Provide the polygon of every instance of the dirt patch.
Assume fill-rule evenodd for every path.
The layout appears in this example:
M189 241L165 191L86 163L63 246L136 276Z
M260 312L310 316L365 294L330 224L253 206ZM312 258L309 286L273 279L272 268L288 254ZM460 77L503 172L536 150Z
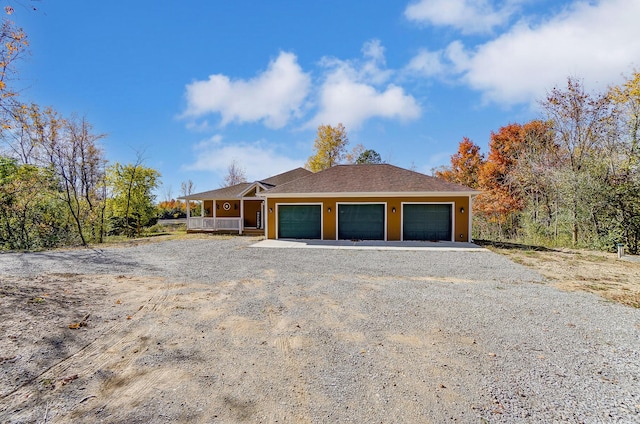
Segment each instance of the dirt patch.
M440 351L458 340L459 336L436 328L426 333L416 327L401 332L360 330L363 321L371 320L366 304L347 309L337 297L306 294L325 291L323 283L297 287L280 287L273 273L266 272L259 278L232 280L213 285L171 283L159 278L108 275L46 274L28 280L16 277L2 278L0 304L1 357L0 422L297 422L332 421L354 409L367 416L369 409L362 410L361 396L371 397L377 408L412 421L429 416L462 416L481 409L476 385L457 381L459 375L469 374L470 361L485 356L472 342L466 343L463 357ZM448 402L439 411L417 408L419 398L422 405ZM355 286L353 298L363 297L370 289L369 285ZM325 350L330 346L349 362L337 361ZM421 358L419 367L406 357ZM352 378L337 378L344 373Z
M32 419L43 419L48 415L47 400L70 386L77 386L86 364L77 364L74 357L95 350L95 341L126 327L153 299L162 285L159 279L106 275L85 275L67 273L40 275L31 278L0 277L0 370L0 416L16 408L15 412L22 410L25 404L40 404L39 417L28 415Z
M547 249L537 250L524 247L513 247L505 248L486 246L495 252L506 255L515 262L537 271L551 281L553 285L563 290L571 291L580 290L595 293L607 299L640 309L640 262L634 261L632 256L629 260L618 259L616 254L604 252L572 249Z

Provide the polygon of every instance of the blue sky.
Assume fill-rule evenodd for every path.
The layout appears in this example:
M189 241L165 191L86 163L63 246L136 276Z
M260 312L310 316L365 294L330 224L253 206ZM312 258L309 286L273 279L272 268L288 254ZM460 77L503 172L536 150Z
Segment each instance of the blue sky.
M163 187L158 190L159 201L168 195L179 196L180 182L192 179L198 192L218 188L232 160L244 168L250 181L302 166L311 152L318 124L345 124L352 147L359 143L380 153L386 162L428 173L436 166L446 164L465 135L485 149L491 133L512 122L525 122L539 116L537 104L553 86L562 86L569 75L582 78L589 91L603 90L640 67L640 0L567 1L557 0L524 0L296 1L197 0L187 1L156 1L20 0L11 18L29 34L31 55L19 65L23 100L54 106L60 113L85 115L99 133L105 133L104 146L109 161L132 162L142 150L147 164L162 173Z

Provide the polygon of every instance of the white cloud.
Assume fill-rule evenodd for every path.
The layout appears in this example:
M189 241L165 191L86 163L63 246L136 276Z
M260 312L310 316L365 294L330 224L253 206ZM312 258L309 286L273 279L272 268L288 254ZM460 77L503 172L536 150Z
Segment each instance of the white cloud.
M232 80L227 76L220 74L211 75L208 80L194 82L186 86L187 108L184 117L198 117L213 113L220 113L222 126L232 122L256 122L261 121L269 128L280 128L286 125L291 118L299 115L301 106L309 91L311 82L310 76L304 72L297 62L297 58L293 53L281 52L275 60L271 61L264 72L249 80Z
M447 68L443 60L443 51L438 51L432 52L423 48L409 63L406 67L407 71L426 77L440 77L445 75Z
M199 132L203 133L208 132L211 130L209 123L207 120L205 120L200 122L194 121L189 122L186 124L186 128L194 132Z
M599 4L577 3L574 8L550 20L534 29L524 24L515 26L511 31L481 46L471 56L468 63L457 63L466 69L463 79L473 88L484 92L485 100L510 103L531 101L541 97L555 85L564 84L568 76L582 77L591 88L604 88L607 84L617 81L622 73L629 70L632 65L637 65L640 58L640 26L637 18L640 14L640 2L636 0L603 0Z
M212 136L207 139L201 141L195 145L193 147L194 150L199 151L217 147L221 145L223 139L222 135L217 134Z
M420 0L407 6L404 13L408 20L439 26L452 26L465 34L486 33L490 32L496 27L506 23L514 11L513 1L507 1L502 8L495 9L489 0Z
M217 135L194 146L196 157L194 162L184 167L188 171L208 171L216 173L222 176L226 175L228 167L234 160L244 169L248 180L253 181L271 176L302 166L305 161L292 159L277 152L275 147L261 142L248 143L244 142L231 145L223 145L221 136Z
M364 61L345 61L332 58L324 58L321 63L327 68L324 79L321 85L318 100L319 111L306 125L307 129L322 124L332 124L343 123L347 129L358 129L366 120L375 117L404 120L416 119L420 116L421 110L417 102L412 96L405 93L403 88L391 83L381 87L392 76L393 72L385 68L384 50L379 41L374 40L365 44L363 48Z
M519 103L533 102L543 97L547 91L556 86L564 84L568 75L583 78L590 89L603 89L619 80L622 73L639 64L640 58L640 27L636 21L640 13L640 2L636 0L603 0L596 4L577 2L569 9L535 26L521 22L502 35L472 49L465 49L460 41L453 42L446 49L434 52L421 52L412 59L406 69L427 77L456 77L472 88L481 92L485 101L509 105Z

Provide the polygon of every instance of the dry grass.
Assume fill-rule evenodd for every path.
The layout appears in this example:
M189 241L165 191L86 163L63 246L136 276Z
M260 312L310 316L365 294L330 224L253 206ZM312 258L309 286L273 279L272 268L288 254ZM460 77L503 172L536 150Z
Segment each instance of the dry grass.
M609 300L640 309L640 262L637 257L628 257L624 259L618 259L616 254L603 252L573 249L549 249L509 244L484 245L495 252L505 255L515 262L521 264L538 272L549 280L551 284L563 290L571 291L580 290L595 293Z
M226 240L239 236L235 234L194 233L188 233L184 230L179 230L175 231L169 231L150 236L137 238L113 237L107 239L105 243L92 245L91 247L99 248L112 247L125 247L157 242L163 241L182 240L186 240L191 239L196 240L200 239L215 240ZM244 237L256 238L256 240L260 240L264 238L263 236L253 236L245 235Z

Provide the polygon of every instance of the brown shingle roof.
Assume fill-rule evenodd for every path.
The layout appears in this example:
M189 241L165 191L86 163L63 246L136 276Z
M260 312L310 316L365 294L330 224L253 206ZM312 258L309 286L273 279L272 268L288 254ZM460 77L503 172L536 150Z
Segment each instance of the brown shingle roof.
M179 197L179 199L199 200L220 199L229 199L237 197L250 186L254 183L250 183L246 182L245 183L241 183L231 186L209 191L197 193L192 194L187 196Z
M313 173L306 169L300 167L289 171L273 176L263 180L257 181L265 185L276 186L287 183L306 176L307 176Z
M471 195L479 193L471 188L419 173L387 164L365 164L361 165L339 165L278 186L263 193L265 197L276 197L280 195L309 195L313 194L324 195L331 193L339 194L398 193L428 194L437 193L453 193L463 195Z
M199 200L222 199L232 199L240 196L255 183L244 182L228 187L192 194L187 196L179 197L179 199ZM268 188L278 186L278 185L293 181L302 177L312 174L312 172L300 167L256 182Z

